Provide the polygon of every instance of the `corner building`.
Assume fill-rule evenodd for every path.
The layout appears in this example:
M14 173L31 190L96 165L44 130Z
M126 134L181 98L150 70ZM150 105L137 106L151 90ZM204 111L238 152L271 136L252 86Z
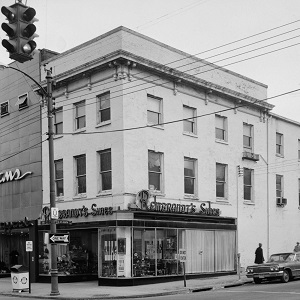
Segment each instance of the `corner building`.
M270 251L290 251L297 237L286 231L290 216L298 225L299 187L299 124L270 113L273 106L267 102L267 86L263 84L195 57L126 28L120 27L46 61L47 67L53 69L55 108L54 120L55 132L54 145L55 167L56 205L59 209L57 233L70 233L70 244L57 244L59 281L67 281L79 279L99 278L99 284L135 284L151 280L169 280L183 275L180 253L186 253L185 272L191 276L237 272L238 255L243 268L253 262L257 243L262 241L266 257ZM50 211L48 182L43 180L43 209L39 223L39 280L49 280L50 255L49 232ZM296 164L296 170L288 174L297 187L283 179L290 159ZM43 178L49 178L48 159L42 159ZM43 143L42 158L48 158L48 147ZM42 119L42 131L47 132L47 120ZM291 146L284 154L275 152L285 149L287 141ZM285 244L281 241L291 239Z

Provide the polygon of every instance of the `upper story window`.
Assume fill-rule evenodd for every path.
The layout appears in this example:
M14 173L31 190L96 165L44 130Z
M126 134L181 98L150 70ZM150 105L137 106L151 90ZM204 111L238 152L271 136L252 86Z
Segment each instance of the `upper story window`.
M283 142L283 134L276 132L276 154L282 156L284 155Z
M110 98L110 92L107 92L97 96L98 108L98 124L101 123L109 121L111 118Z
M183 130L184 132L196 134L196 109L187 106L183 106Z
M63 109L64 108L60 107L55 110L54 119L54 130L55 134L62 134L63 132Z
M244 150L247 150L253 152L253 125L247 124L248 123L243 123L243 144Z
M226 141L227 143L227 117L224 117L219 115L215 115L215 137L217 140Z
M225 164L216 163L216 197L219 198L226 198L227 194L227 165Z
M79 130L80 129L85 128L86 124L85 106L85 101L82 101L74 104L75 112L75 130Z
M76 185L75 190L75 194L78 195L86 193L86 155L75 156L75 167L76 171L75 176Z
M281 175L276 175L276 198L279 199L283 197L283 176Z
M103 191L111 190L112 188L112 173L111 154L111 149L107 149L99 152L100 162L100 192Z
M9 114L9 101L4 101L6 102L1 103L1 117Z
M162 124L162 99L151 95L147 95L147 120L148 124L153 125L158 125Z
M196 194L196 160L185 157L184 160L184 192L185 194L194 195Z
M148 151L148 169L149 185L149 189L152 190L157 191L161 191L162 189L162 153L160 153L152 151Z
M298 205L300 208L300 177L298 180Z
M253 171L252 169L244 168L243 174L244 186L244 200L248 200L253 201Z
M298 160L300 160L300 139L298 139Z
M25 94L24 94L18 97L18 99L16 105L18 105L19 110L23 109L28 107L29 105L28 93L27 93Z
M63 175L63 160L61 159L62 160L57 160L54 162L55 166L55 182L56 196L59 197L63 196L64 195L64 191L63 182L64 182Z

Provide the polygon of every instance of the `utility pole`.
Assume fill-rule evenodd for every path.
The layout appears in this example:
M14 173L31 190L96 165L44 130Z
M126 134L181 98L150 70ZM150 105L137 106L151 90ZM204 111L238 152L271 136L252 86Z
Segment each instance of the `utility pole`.
M54 147L53 138L54 132L53 128L54 124L53 119L53 109L52 86L52 70L47 70L45 67L45 71L47 72L46 78L47 86L47 95L46 102L47 100L48 126L48 135L49 157L49 169L50 205L51 216L50 221L50 234L56 234L56 220L52 218L52 210L56 207L55 198L55 190L54 171L55 173L54 164ZM58 280L57 257L57 246L54 242L51 246L51 291L50 295L54 296L60 294L58 288Z

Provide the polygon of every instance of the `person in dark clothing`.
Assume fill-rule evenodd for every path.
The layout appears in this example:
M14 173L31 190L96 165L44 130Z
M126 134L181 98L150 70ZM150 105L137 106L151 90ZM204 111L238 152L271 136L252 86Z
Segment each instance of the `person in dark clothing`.
M264 262L264 258L263 253L262 245L263 244L259 243L259 247L256 249L255 254L255 259L254 263L258 264L262 264Z

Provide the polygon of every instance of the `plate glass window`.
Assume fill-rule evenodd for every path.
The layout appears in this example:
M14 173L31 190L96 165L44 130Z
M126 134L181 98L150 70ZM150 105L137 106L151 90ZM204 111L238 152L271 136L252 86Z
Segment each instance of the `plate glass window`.
M63 160L58 160L56 161L55 162L55 178L56 196L59 197L60 197L64 195L63 181Z
M148 124L154 125L158 125L162 123L162 112L161 114L162 99L160 98L155 97L151 95L147 95L147 118Z
M227 165L217 163L216 166L216 197L221 198L225 198L226 196L226 188L227 184L226 180L227 174L226 176L227 169Z
M74 104L75 108L75 130L78 130L84 128L86 125L85 107L85 101L81 101L81 102Z
M154 190L161 191L162 170L162 154L153 151L149 151L148 154L148 168L149 184L149 188L150 190Z
M9 114L9 102L7 101L2 103L1 104L1 117Z
M54 124L55 134L62 134L63 132L63 111L62 107L59 107L59 108L55 110L54 119Z
M253 200L253 191L252 193L253 185L253 170L246 168L244 168L243 178L244 180L244 200Z
M184 158L184 193L186 194L195 195L195 184L196 180L195 169L195 165L196 161L193 159L188 158Z
M102 191L111 190L112 188L112 176L111 157L111 151L112 150L108 149L99 152L100 158L100 192Z
M184 132L196 134L196 110L193 108L187 106L183 106L183 130Z
M98 123L102 123L110 120L111 119L110 104L110 92L107 92L98 96L97 95L98 101L98 105L99 109L98 116Z
M76 157L75 156L76 168L76 195L86 193L86 157L85 155L81 155Z
M215 115L215 138L218 140L223 141L227 141L227 133L226 129L227 125L227 118L219 115Z

